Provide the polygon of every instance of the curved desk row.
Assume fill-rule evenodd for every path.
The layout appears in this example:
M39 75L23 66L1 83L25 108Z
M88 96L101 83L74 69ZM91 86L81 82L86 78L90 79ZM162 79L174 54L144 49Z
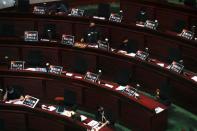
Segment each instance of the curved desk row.
M0 78L4 86L11 85L18 85L24 88L25 93L36 97L42 100L51 101L57 96L63 96L64 89L74 91L77 95L77 104L91 111L95 111L97 107L101 105L106 109L111 112L116 119L128 127L140 130L152 131L165 130L167 122L167 107L161 104L153 99L146 96L140 93L139 100L122 92L117 90L119 86L114 83L103 81L101 81L101 84L91 82L84 79L81 75L77 74L67 75L67 72L65 72L61 75L57 75L37 72L27 71L20 71L4 70L0 70ZM165 109L159 113L155 113L155 109L159 107ZM111 85L113 87L106 86L106 84ZM81 76L83 78L78 78Z
M148 14L148 19L152 19L152 20L156 19L159 21L159 25L162 29L166 29L171 30L175 24L177 24L178 21L182 20L186 22L186 27L192 27L194 24L196 27L197 23L197 8L193 8L182 5L176 5L171 3L165 2L153 1L143 0L145 1L133 0L120 0L120 6L124 13L124 21L127 23L135 23L136 21L136 14L139 13L140 9L143 8Z
M46 25L50 24L55 25L58 38L59 40L63 33L75 35L76 40L78 40L82 37L84 32L88 27L89 21L94 21L98 26L102 33L104 37L108 37L110 41L110 47L116 48L120 45L125 38L130 38L137 44L137 48L142 49L149 47L151 57L159 58L163 61L168 61L170 54L170 49L179 49L181 52L185 67L193 71L197 71L197 58L196 60L197 52L196 54L197 46L196 41L191 41L183 39L181 37L174 35L157 31L152 31L144 28L133 26L135 25L129 25L105 21L82 17L55 16L48 16L28 14L8 13L0 13L0 19L2 23L9 25L8 28L15 28L16 37L20 37L24 35L24 31L29 30L38 30L40 35L42 34ZM10 38L5 38L8 39Z
M189 110L195 113L197 112L193 105L195 105L196 92L197 82L191 79L195 74L190 73L178 74L173 72L166 68L159 66L156 62L150 61L143 61L130 56L128 56L118 53L105 51L93 48L84 48L84 49L73 47L66 46L61 44L40 42L40 43L6 41L5 43L0 45L0 54L1 58L8 56L10 60L22 60L26 61L27 67L30 62L30 59L35 59L31 53L35 52L39 55L37 59L43 58L43 66L47 62L53 65L62 65L65 69L70 71L75 72L74 67L76 66L76 62L79 58L83 62L87 64L87 70L91 71L95 71L102 68L102 78L107 80L114 81L116 77L120 75L120 73L125 71L130 73L131 76L130 81L132 85L134 81L135 82L139 83L143 86L142 90L146 91L154 95L155 90L159 88L164 88L165 92L166 91L170 90L170 92L166 92L172 97L173 102L183 106ZM165 83L166 81L170 87L163 87L161 83Z
M54 111L50 111L42 109L38 107L34 108L33 109L25 106L19 105L10 104L0 103L0 120L4 126L4 127L3 131L14 131L12 130L21 131L45 131L43 130L52 131L68 131L66 130L73 131L84 131L91 130L91 126L87 125L85 125L92 121L92 119L88 118L86 118L86 120L82 122L78 121L66 116L59 114ZM105 126L100 129L100 131L111 131L114 130L110 128L106 126Z

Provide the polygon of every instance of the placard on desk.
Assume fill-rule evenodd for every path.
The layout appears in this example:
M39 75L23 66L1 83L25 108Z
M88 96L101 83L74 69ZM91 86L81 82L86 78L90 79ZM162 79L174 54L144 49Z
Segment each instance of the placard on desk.
M35 14L39 14L43 15L46 14L46 8L42 6L34 6L33 13Z
M24 34L24 41L30 41L33 42L31 41L36 42L38 41L38 31L25 31Z
M24 67L25 61L11 61L10 69L13 70L24 70Z
M137 58L142 60L146 60L148 58L149 54L149 53L142 51L138 50L135 56Z
M84 15L84 10L79 9L75 8L72 8L71 10L71 14L69 15L74 16L79 16L80 17Z
M60 66L50 65L49 68L49 73L58 74L56 75L61 75L63 68L64 67Z
M183 65L174 61L173 61L171 65L170 66L170 70L175 71L173 72L179 73L179 74L183 71L184 67Z
M190 31L184 29L181 33L180 36L186 39L192 40L194 36L194 33Z
M92 82L96 82L98 80L99 76L99 75L91 72L87 72L84 78L84 79Z
M67 45L72 45L73 46L75 41L74 40L74 36L70 35L67 35L63 34L62 37L62 39L61 43Z
M112 13L111 14L109 18L109 22L110 21L121 23L122 19L122 16L118 14Z
M154 30L156 30L158 26L158 22L149 20L146 20L145 24L144 22L144 27L147 28Z
M98 48L100 49L109 51L109 42L105 41L98 40L97 44L98 42Z
M25 98L23 102L23 105L27 106L31 108L34 108L39 101L39 99L28 95L29 96L25 96Z

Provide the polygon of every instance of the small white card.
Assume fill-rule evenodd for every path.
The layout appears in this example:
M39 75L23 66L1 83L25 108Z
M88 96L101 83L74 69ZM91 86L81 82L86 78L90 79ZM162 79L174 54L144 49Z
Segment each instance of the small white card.
M113 88L113 85L107 84L105 84L106 87Z
M74 75L71 73L66 73L66 76L70 76L70 77Z
M162 67L164 67L164 63L158 63L156 64Z
M195 76L190 79L194 80L196 83L197 81L197 76Z
M156 107L158 108L155 108L155 113L157 114L163 111L164 109L160 107Z
M118 86L120 87L116 88L116 90L120 90L120 91L125 89L127 87L123 86Z

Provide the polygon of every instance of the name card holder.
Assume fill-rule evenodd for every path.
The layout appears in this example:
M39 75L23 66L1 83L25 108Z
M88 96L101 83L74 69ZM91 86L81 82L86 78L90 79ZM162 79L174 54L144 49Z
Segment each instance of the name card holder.
M23 105L27 106L31 108L34 108L37 104L39 101L39 99L28 95L26 96L25 97L25 98L23 102Z
M98 40L97 44L98 42L98 48L100 49L109 51L110 47L109 46L109 42L105 41Z
M184 66L183 65L174 61L173 61L171 65L170 66L170 70L171 70L179 74L181 74L182 70L183 72Z
M25 31L24 34L24 41L37 42L38 40L38 31Z
M146 20L145 24L144 22L144 27L147 28L154 30L156 30L158 26L158 22L156 21Z
M112 13L111 14L109 18L109 21L121 23L122 19L122 16L118 14Z
M42 6L34 6L33 12L34 14L38 14L42 15L46 14L46 8Z
M76 16L81 17L83 16L85 11L80 9L74 8L71 9L71 14L68 15L72 16Z
M10 69L13 70L24 70L24 67L25 61L11 61Z
M49 68L48 72L54 74L61 75L63 68L64 67L60 66L50 65Z
M75 41L74 38L75 37L71 35L67 35L63 34L62 36L62 40L61 43L65 45L69 45L73 46Z
M135 56L137 58L142 60L146 60L148 58L149 54L149 53L142 51L138 50Z
M180 35L182 37L186 39L192 40L194 36L194 33L191 31L186 30L184 29Z
M91 72L87 72L84 78L84 79L92 82L96 82L99 78L99 75Z

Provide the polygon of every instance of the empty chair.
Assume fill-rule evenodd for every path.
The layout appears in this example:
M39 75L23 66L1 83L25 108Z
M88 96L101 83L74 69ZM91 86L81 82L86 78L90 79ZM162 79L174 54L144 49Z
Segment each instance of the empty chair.
M80 57L76 57L74 63L74 65L72 67L73 72L81 74L85 74L87 72L88 66L87 60L84 59L86 58Z
M41 51L37 50L31 50L27 56L27 60L26 61L28 66L36 67L36 66L40 67L38 66L43 66L44 59Z
M64 92L64 106L73 110L76 110L77 106L77 94L73 91L65 89Z
M119 47L119 50L123 50L128 52L126 53L133 53L137 52L138 48L137 47L137 42L135 40L131 39L125 39Z
M166 81L164 81L161 85L160 89L160 93L159 97L161 102L164 104L168 106L171 105L172 101L171 103L171 89L169 83Z
M49 39L55 39L56 37L56 25L54 24L48 24L44 25L43 37Z
M98 12L97 13L99 17L102 17L109 18L110 14L110 4L104 3L100 3L98 6Z
M121 70L120 68L119 72L118 70L114 77L114 82L118 83L120 85L125 86L129 84L131 75L129 71L127 69L123 69Z
M179 49L177 48L170 48L168 49L169 55L167 59L168 63L172 63L174 61L179 62L181 59L181 53Z
M179 33L183 32L181 31L186 28L186 22L183 20L180 20L176 21L176 22L172 30L175 32Z

